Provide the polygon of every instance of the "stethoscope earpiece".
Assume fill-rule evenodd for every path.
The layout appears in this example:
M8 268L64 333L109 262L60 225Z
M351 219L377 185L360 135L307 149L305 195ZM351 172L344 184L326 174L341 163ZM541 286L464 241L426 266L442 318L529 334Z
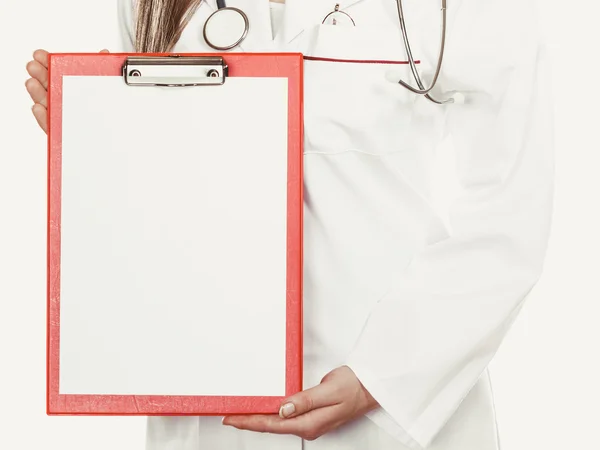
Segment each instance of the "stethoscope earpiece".
M424 95L427 99L432 101L438 104L454 104L461 105L466 103L466 97L464 93L458 92L454 92L443 102L439 102L436 100L429 97L428 98L428 94ZM401 84L398 82L402 79L402 74L397 70L390 70L385 73L385 78L387 82L394 84Z
M453 99L453 103L456 104L465 104L466 100L466 96L462 93L460 92L456 92L450 97Z

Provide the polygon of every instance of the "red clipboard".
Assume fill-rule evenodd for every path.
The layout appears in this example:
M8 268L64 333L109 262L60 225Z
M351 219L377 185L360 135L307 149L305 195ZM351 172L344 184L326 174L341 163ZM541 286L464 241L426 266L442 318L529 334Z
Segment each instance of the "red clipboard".
M218 415L258 413L277 413L281 400L302 390L302 262L303 160L303 73L302 54L236 54L222 54L228 69L228 77L269 77L288 78L287 181L287 220L286 291L281 293L285 308L286 325L285 360L285 392L275 396L165 395L128 395L90 392L64 393L61 389L61 228L63 149L63 81L67 76L86 77L91 76L124 77L123 69L129 57L173 58L173 55L83 54L53 54L49 56L48 120L49 124L48 145L49 151L48 166L47 315L47 414L52 415ZM185 54L178 57L215 57L215 54Z

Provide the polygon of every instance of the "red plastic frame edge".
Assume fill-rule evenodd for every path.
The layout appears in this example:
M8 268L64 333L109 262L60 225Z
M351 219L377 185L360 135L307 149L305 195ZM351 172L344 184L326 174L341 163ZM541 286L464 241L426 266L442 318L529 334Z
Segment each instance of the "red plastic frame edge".
M213 415L277 413L282 400L302 390L303 356L303 311L302 306L303 262L303 56L298 53L232 53L224 55L229 68L229 76L287 77L289 81L288 152L287 290L286 295L287 332L286 353L286 397L155 396L68 395L59 393L60 335L60 236L62 121L62 77L66 75L121 76L121 69L127 57L141 55L121 53L106 54L79 53L75 54L50 54L48 70L48 191L47 266L47 390L46 407L48 415ZM187 56L214 56L214 54L188 53ZM144 54L148 56L167 56L170 54ZM277 64L272 64L272 57L278 57Z

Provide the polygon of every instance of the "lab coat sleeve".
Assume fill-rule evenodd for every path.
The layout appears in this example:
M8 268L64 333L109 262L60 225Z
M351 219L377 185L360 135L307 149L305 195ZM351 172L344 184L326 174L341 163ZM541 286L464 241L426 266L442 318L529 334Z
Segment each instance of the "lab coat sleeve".
M117 7L118 21L120 36L121 52L134 53L135 51L134 13L135 0L117 0Z
M453 16L454 33L450 35L444 84L466 93L466 103L447 106L446 132L452 137L456 155L456 171L461 190L449 211L450 236L427 246L390 282L391 288L372 310L346 363L382 407L367 415L409 448L420 449L428 447L485 371L528 294L540 277L546 250L552 210L553 182L552 106L546 57L533 22L535 15L526 2L464 2L462 13L469 10L467 3L478 9L477 16Z

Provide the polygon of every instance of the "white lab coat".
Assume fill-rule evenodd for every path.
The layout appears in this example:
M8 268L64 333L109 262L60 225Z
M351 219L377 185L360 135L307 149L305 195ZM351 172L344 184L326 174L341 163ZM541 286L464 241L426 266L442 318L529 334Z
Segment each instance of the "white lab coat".
M340 4L356 20L356 27L321 25L322 18L333 9L334 0L288 0L279 34L272 38L268 0L229 0L228 5L241 7L249 16L252 30L238 51L298 51L312 57L364 61L360 62L305 61L305 75L304 368L304 387L315 386L328 371L347 364L382 406L361 419L315 441L302 443L297 437L255 434L221 426L219 418L149 418L147 450L292 450L396 450L429 448L437 450L497 450L498 445L492 394L486 368L542 270L552 209L553 169L549 83L536 28L532 2L519 0L449 0L446 58L436 93L439 98L458 90L466 95L466 103L439 107L391 82L394 76L410 80L409 66L380 63L406 59L393 0L349 0ZM428 84L437 60L440 21L438 0L404 0L414 53ZM450 207L447 227L432 197L433 169L442 139L450 135L456 152L455 172L462 191ZM215 8L215 0L202 3L173 51L196 52L212 51L201 38L204 21ZM125 51L133 51L132 0L118 0Z

